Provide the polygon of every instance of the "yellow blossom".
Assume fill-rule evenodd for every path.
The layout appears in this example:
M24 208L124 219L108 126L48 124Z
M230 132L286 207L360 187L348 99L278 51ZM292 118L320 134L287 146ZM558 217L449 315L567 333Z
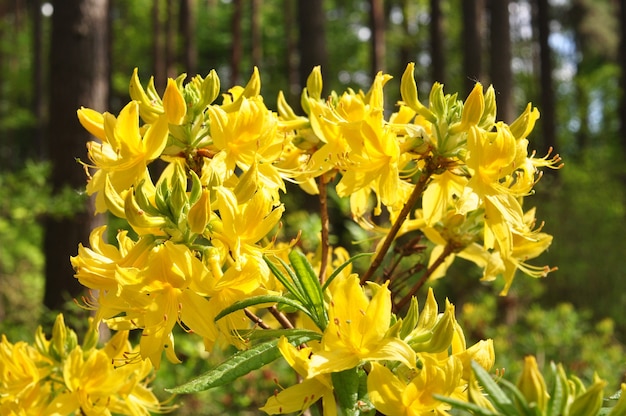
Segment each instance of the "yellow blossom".
M87 144L88 154L91 161L98 170L90 180L87 186L87 193L91 195L97 192L96 203L96 212L106 212L106 206L103 193L105 189L105 180L107 176L114 189L119 193L128 189L145 177L147 164L160 156L167 142L168 132L167 119L163 116L156 119L155 123L141 129L139 125L139 106L137 102L132 101L121 110L117 118L109 113L103 113L102 118L102 130L95 129L94 124L98 124L98 118L92 110L84 109L78 110L79 119L88 130L97 134L102 143L92 141Z
M276 394L268 399L265 405L259 409L269 414L280 414L304 411L321 398L325 416L333 416L337 414L337 408L333 392L333 388L330 374L322 374L315 377L307 379ZM284 336L279 341L278 345L280 350L288 364L302 376L306 376L308 356L313 353L312 347L303 347L298 349L290 344Z
M415 367L415 353L408 344L398 338L386 334L390 326L391 306L391 294L386 284L375 288L375 292L370 301L359 284L359 279L355 274L346 278L342 277L336 278L330 288L329 324L325 330L321 342L320 348L313 353L308 364L308 377L331 372L337 372L355 367L364 361L372 361L387 360L399 361L410 367Z

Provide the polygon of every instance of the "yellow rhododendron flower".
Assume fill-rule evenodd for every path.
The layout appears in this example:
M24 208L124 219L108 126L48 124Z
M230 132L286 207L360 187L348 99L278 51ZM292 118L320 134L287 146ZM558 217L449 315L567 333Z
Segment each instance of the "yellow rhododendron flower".
M268 399L265 405L259 409L269 414L280 414L304 411L321 398L325 416L332 416L337 415L337 409L330 374L322 374L315 377L307 379L276 394ZM305 347L297 349L290 344L284 336L279 341L278 346L288 364L302 376L306 376L308 357L314 350L310 347Z
M412 368L415 364L415 353L408 344L398 338L386 334L390 326L391 307L391 294L386 284L374 289L375 292L370 301L359 284L359 279L355 274L346 278L342 277L336 278L330 288L330 294L329 323L323 334L320 346L311 356L308 365L308 377L331 372L337 372L355 367L365 361L393 360L399 361Z
M96 203L96 212L106 212L106 205L104 201L105 180L107 176L115 190L119 193L130 188L134 184L138 183L146 174L146 167L148 163L160 156L166 145L168 134L168 122L165 116L160 117L152 124L144 128L139 127L139 106L137 102L132 101L121 110L117 118L109 113L103 113L102 118L102 130L97 129L93 126L99 123L99 119L92 110L84 109L78 110L79 120L90 131L96 133L101 143L93 141L87 144L89 158L97 171L87 184L87 193L91 195L97 192Z
M417 370L415 376L406 381L393 374L391 370L378 363L372 363L372 368L367 379L368 392L370 399L377 410L388 416L417 416L434 414L445 415L450 406L435 399L432 394L437 394L457 398L461 398L459 389L462 372L462 365L459 359L452 356L445 360L440 362L429 356L423 356L421 363L421 368Z

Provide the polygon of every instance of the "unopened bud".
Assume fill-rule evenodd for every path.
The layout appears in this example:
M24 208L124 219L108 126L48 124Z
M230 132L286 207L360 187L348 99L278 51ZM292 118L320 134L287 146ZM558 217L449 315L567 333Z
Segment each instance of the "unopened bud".
M211 212L210 197L210 192L204 188L198 201L189 209L188 216L188 221L190 229L193 233L202 234L208 224Z
M176 81L170 78L169 77L165 92L163 96L163 105L169 124L179 125L182 123L187 111L186 104L183 96L177 85Z
M546 408L549 398L545 381L538 367L536 360L534 356L525 356L524 365L521 376L517 384L517 387L526 399L529 404L536 403L538 409L543 412Z

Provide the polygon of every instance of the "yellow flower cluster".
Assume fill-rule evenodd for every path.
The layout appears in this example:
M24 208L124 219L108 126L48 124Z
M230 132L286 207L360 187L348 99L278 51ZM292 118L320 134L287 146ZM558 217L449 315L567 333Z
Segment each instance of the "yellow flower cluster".
M443 415L449 406L433 398L433 394L462 398L471 374L470 361L476 361L487 370L492 368L495 358L492 340L480 341L468 349L463 332L454 317L454 306L447 302L445 312L440 315L432 289L421 313L417 313L418 305L414 298L406 318L391 325L391 294L386 286L371 284L369 289L374 293L369 300L356 275L337 277L329 287L329 324L323 332L321 340L303 348L291 345L283 336L279 342L279 347L286 360L305 379L302 383L288 388L270 398L262 409L270 415L302 411L321 398L325 415L336 415L332 375L357 368L364 363L367 370L367 389L372 405L384 414L394 416L431 414L434 410Z
M204 77L170 79L162 96L156 92L152 79L144 89L135 70L130 82L131 100L116 116L84 108L77 111L81 124L99 140L87 143L89 157L87 193L96 197L96 209L126 220L133 231L118 231L116 244L107 243L107 227L93 229L88 247L81 245L71 261L79 281L93 291L87 305L96 310L95 320L121 331L136 329L143 331L137 356L159 368L164 350L169 361L176 362L173 329L177 325L200 336L208 350L222 340L243 349L249 344L241 334L259 321L250 308L235 308L223 318L220 312L243 300L261 296L303 301L298 307L321 319L316 322L320 340L297 348L284 338L279 343L280 352L318 393L299 402L304 385L289 388L270 399L264 409L272 414L301 410L322 396L329 409L334 407L338 374L356 369L366 370L371 402L378 410L394 415L445 411L446 406L432 398L431 393L453 396L467 385L471 358L489 369L493 363L493 348L489 340L468 349L450 303L439 316L432 292L421 315L410 292L402 303L393 305L389 284L368 283L369 299L356 276L343 273L322 289L278 280L267 255L283 258L293 245L274 241L284 210L281 198L287 180L297 183L306 192L316 194L328 183L334 184L338 196L349 198L353 218L364 227L382 234L378 253L384 255L396 235L421 231L432 243L430 279L441 277L455 256L466 258L483 268L485 281L504 275L506 293L517 269L537 278L552 270L525 263L548 248L552 238L535 227L534 210L522 211L521 200L538 180L538 167L558 167L559 157L536 159L527 153L527 138L539 114L530 105L511 126L495 121L495 93L478 84L465 102L444 93L441 84L433 86L427 107L418 100L412 63L401 78L402 100L393 114L386 118L383 89L391 76L379 73L368 92L348 90L323 99L320 68L313 69L300 101L306 116L297 115L280 93L277 113L268 109L260 93L260 77L256 68L246 86L232 87L217 104L221 85L215 71ZM392 222L390 230L375 224L369 218L386 210ZM157 179L148 166L158 158L166 165ZM396 320L394 310L410 305L405 321Z
M63 316L59 315L55 322L51 339L47 339L40 327L36 336L35 347L23 342L12 344L3 336L0 342L0 415L6 416L31 415L70 415L79 414L92 416L118 414L122 415L145 416L167 410L147 386L147 380L152 372L152 367L148 361L129 360L129 356L137 354L128 341L128 331L117 332L101 349L95 347L97 335L93 328L88 334L82 346L78 345L76 334L64 324Z

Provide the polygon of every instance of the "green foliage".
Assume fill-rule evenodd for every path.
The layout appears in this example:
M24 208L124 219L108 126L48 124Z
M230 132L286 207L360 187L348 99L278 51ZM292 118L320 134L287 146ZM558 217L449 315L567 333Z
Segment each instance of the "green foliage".
M567 303L561 303L550 309L535 304L527 308L519 305L514 306L518 321L498 323L497 316L503 316L507 306L504 301L497 305L494 297L486 296L477 303L466 303L463 307L459 318L468 333L472 336L493 338L496 346L496 367L504 369L506 380L516 380L520 373L524 355L533 355L537 357L539 368L546 368L551 361L562 363L567 370L578 375L587 382L592 381L595 372L602 375L612 388L617 388L622 376L626 370L626 364L623 358L626 352L623 345L617 340L613 321L607 318L596 323L591 313L579 310Z
M169 415L175 416L185 416L208 415L233 414L245 416L254 416L259 414L258 408L279 388L282 383L289 385L294 382L295 375L288 371L289 366L282 360L277 360L269 366L264 366L259 370L251 372L230 383L227 388L217 388L192 394L182 394L175 397L175 402L179 407ZM234 348L224 350L217 348L210 352L205 351L203 343L199 337L180 337L180 341L176 345L178 356L185 361L185 365L176 365L165 360L154 381L153 390L164 399L170 397L163 391L174 386L181 385L199 374L204 374L232 355Z
M28 161L18 172L0 172L0 254L0 281L2 288L0 295L0 333L23 336L24 332L33 333L37 322L36 318L42 311L44 257L42 252L43 230L41 222L47 215L57 217L71 215L83 206L83 196L68 188L54 197L46 180L49 170L49 164Z

